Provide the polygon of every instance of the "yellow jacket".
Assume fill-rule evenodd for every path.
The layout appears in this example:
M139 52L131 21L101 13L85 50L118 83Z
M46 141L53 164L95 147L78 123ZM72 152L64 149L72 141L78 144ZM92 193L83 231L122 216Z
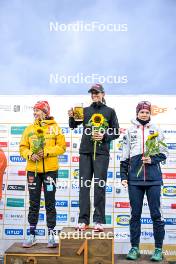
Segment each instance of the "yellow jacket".
M62 154L66 151L66 147L65 138L61 131L61 130L57 124L54 119L50 120L35 121L34 124L30 125L24 130L20 143L20 155L27 160L27 164L26 169L28 171L33 171L33 173L36 169L36 162L35 162L30 159L32 154L33 154L34 148L34 142L38 142L38 129L42 129L43 133L44 141L44 158L37 162L37 172L41 173L44 172L53 171L58 170L59 166L58 159L58 155Z

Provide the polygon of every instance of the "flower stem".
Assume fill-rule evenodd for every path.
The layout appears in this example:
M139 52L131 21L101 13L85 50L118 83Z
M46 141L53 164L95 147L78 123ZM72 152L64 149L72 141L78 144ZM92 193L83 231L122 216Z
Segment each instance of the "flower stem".
M137 174L137 179L139 176L139 175L144 167L144 164L142 164Z
M35 174L35 178L37 175L37 169L38 165L37 167L38 163L36 159L36 163Z
M96 158L96 151L97 141L95 139L94 144L94 161Z

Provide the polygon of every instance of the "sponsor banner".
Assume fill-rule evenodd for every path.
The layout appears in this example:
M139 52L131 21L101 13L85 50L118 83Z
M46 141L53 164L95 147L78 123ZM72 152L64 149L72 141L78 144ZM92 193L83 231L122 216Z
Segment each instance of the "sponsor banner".
M164 243L168 243L175 244L176 238L176 230L175 229L173 230L165 230L165 240L166 242Z
M7 225L5 226L4 227L4 236L3 234L4 239L24 239L24 230L23 228L19 228L19 226L16 226L14 225L11 227Z
M114 211L118 211L118 209L122 210L122 207L124 209L128 209L129 212L130 204L130 203L126 201L120 201L116 202L115 200L114 207L115 207ZM123 199L121 198L120 198L121 200Z
M9 157L9 163L10 165L14 165L22 163L25 164L26 162L26 160L17 154L15 153L13 154L12 152Z
M79 195L79 181L77 180L75 180L71 182L71 185L70 196L73 196L78 197Z
M67 199L63 198L63 200L59 199L60 200L56 200L55 206L57 206L55 207L60 209L58 210L64 210L68 211L68 206L69 202L67 197Z
M3 211L0 210L0 224L3 224L4 218Z
M113 179L114 177L114 169L108 168L107 177L107 179Z
M167 243L169 244L164 244L163 246L163 250L164 256L167 262L168 261L176 261L176 245L174 244ZM141 242L140 247L140 253L143 254L148 255L152 255L152 254L154 250L154 246L153 242L152 244L147 244L149 243L143 244Z
M112 225L113 217L112 219L112 214L108 214L108 211L105 216L106 221L106 225L107 227L111 227Z
M153 230L151 229L145 229L143 228L141 232L140 242L141 241L143 243L153 243L154 238L153 234Z
M39 213L39 216L38 221L40 224L44 224L45 222L46 217L46 213L44 211L43 213Z
M112 141L110 143L110 152L114 152L114 149L115 143L116 142Z
M1 149L6 150L8 147L8 142L2 140L4 139L0 138L0 148L3 148Z
M71 168L71 179L76 180L80 179L79 178L79 168L77 167L75 168Z
M8 180L15 180L13 179L20 181L22 180L23 181L25 180L26 183L26 176L25 166L23 163L23 166L15 165L17 166L9 166L8 171ZM24 176L25 178L24 178L20 176Z
M114 187L112 183L108 183L107 181L106 188L106 196L109 197L113 197L114 191Z
M25 211L18 211L6 210L4 216L4 224L9 225L18 225L20 222L20 224L22 227L25 223Z
M58 225L63 225L64 226L68 225L68 214L66 213L60 213L56 215L56 221Z
M35 232L37 237L42 238L42 239L46 238L46 229L42 227L38 227L36 230L36 232ZM29 236L30 232L30 229L27 229L26 231L26 235Z
M114 162L114 158L115 154L111 152L110 151L109 162L109 169L112 168L114 168L115 164Z
M12 135L20 135L21 136L27 126L11 126L10 133Z
M72 152L71 161L71 166L79 166L79 154L74 152L73 154Z
M72 210L69 214L69 222L70 226L76 226L76 225L78 222L79 213L77 212L72 212Z
M66 151L69 152L71 151L71 141L70 140L72 139L67 137L65 138L66 142Z
M9 150L15 152L13 151L17 151L18 153L19 149L20 138L14 138L16 139L11 138L9 144Z
M121 229L115 227L114 230L114 238L115 242L121 243L122 242L126 242L126 243L130 242L130 236L129 229L123 228L124 227L120 228Z
M115 187L114 192L114 196L115 198L118 197L116 198L123 197L128 197L128 189L123 187L122 185L117 185L119 186Z
M15 184L15 182L8 182L9 184L7 186L6 194L9 195L13 194L17 195L15 194L21 195L25 195L25 193L26 185L24 184ZM18 183L17 181L16 183Z
M0 225L0 239L2 239L3 235L3 226Z
M7 125L0 124L0 134L3 133L1 134L7 134L8 136L9 126ZM4 135L3 136L6 137ZM0 137L1 137L1 136L0 136Z
M175 168L176 160L176 155L169 152L169 154L165 162L161 163L161 168L166 169L167 168L168 169L172 169L170 168L174 169Z
M176 185L164 185L162 189L163 196L166 197L170 198L175 197L176 197Z
M128 214L120 213L122 214L118 213L120 214L115 214L115 218L114 221L115 225L113 226L125 227L129 226L130 215Z
M174 209L176 209L176 200L173 200L171 196L169 200L169 198L165 199L163 197L162 202L162 203L161 207L164 213L164 215L167 215L167 213L171 214L175 212Z
M18 208L24 208L24 198L7 197L6 200L6 206L7 208L11 207Z
M70 181L69 181L65 179L66 180L62 179L58 179L60 180L58 181L56 187L57 185L56 193L56 197L60 197L59 198L63 196L66 197L64 196L69 196L70 186Z
M78 151L79 153L80 141L81 143L81 138L73 138L72 141L72 151L77 153Z
M2 198L0 201L0 210L3 209L4 209L4 200Z
M162 175L164 180L167 180L172 179L176 180L176 173L172 172L173 173L163 173Z
M69 166L70 164L70 153L68 153L66 152L65 154L61 155L58 156L58 158L60 165L65 166Z
M69 177L69 169L59 169L58 172L58 178L61 179L68 179Z
M70 211L75 212L73 211L78 212L79 210L79 200L77 199L74 198L76 197L71 197L70 204Z
M107 197L106 200L106 212L111 212L112 214L113 210L113 198L109 197Z
M176 152L176 143L171 142L173 143L169 142L167 142L167 145L169 152L172 151Z

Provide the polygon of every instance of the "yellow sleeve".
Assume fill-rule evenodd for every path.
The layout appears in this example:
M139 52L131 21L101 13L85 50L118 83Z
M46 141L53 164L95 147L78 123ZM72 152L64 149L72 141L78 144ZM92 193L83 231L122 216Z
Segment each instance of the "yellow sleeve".
M57 130L58 132L56 136L56 141L55 146L45 146L44 149L44 157L51 156L49 157L54 156L62 155L66 150L66 146L65 137L62 133L60 128L58 127L57 127L58 129Z
M28 128L26 128L23 133L21 139L19 149L20 153L20 157L21 156L25 159L30 159L31 155L32 155L32 151L30 149L29 139L28 132Z

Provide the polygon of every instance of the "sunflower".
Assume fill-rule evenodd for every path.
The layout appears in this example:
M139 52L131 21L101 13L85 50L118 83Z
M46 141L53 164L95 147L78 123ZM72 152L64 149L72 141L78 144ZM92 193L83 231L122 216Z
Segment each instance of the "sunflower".
M42 128L38 128L36 132L37 132L37 136L40 137L42 137L44 133L43 129Z
M149 135L147 139L150 140L154 139L160 135L158 134L160 133L156 132L153 134Z
M93 114L91 118L92 124L94 126L98 127L102 125L104 123L105 119L103 115L101 114Z

